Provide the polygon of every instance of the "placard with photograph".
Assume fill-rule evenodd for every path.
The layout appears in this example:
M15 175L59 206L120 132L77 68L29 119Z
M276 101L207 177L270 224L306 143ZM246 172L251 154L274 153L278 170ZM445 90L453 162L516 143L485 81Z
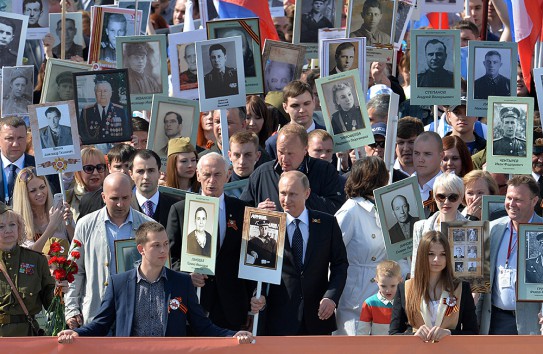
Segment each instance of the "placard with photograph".
M64 59L68 60L76 56L83 58L83 49L85 45L82 28L83 28L82 21L82 12L71 12L65 14L65 42ZM61 52L62 20L62 15L59 13L49 14L49 32L55 39L52 50L53 55L57 58L62 58Z
M399 1L395 1L394 19L393 26L393 42L396 48L399 48L404 38L414 8L414 4L409 1L397 0Z
M360 71L356 69L326 77L320 78L316 80L317 91L319 96L326 128L329 133L333 136L335 152L339 152L354 148L360 147L374 142L373 134L364 101L359 99L366 97L362 89L360 79Z
M518 232L518 249L517 272L517 301L543 301L543 224L532 224L520 224Z
M46 62L44 81L42 88L42 94L40 99L40 103L74 100L74 83L72 73L81 72L87 72L92 70L92 65L76 62L69 60L65 60L50 58Z
M242 36L234 36L236 37L223 38L204 41L196 42L196 49L200 111L206 111L245 106L246 99L245 80L243 61Z
M28 20L28 29L26 35L26 40L34 40L36 39L41 40L50 31L48 30L49 24L49 2L42 0L12 0L12 12L20 15L27 16Z
M370 72L371 64L374 62L389 64L392 64L393 58L395 54L393 48L382 48L372 47L366 46L366 63L365 68L364 81L362 82L363 86L364 92L367 92L368 88L369 70Z
M270 9L270 13L272 17L272 18L277 17L281 17L285 16L285 12L284 10L283 1L281 0L268 0L268 4Z
M263 56L265 93L272 91L281 91L290 81L298 79L301 75L303 66L305 59L305 54L306 48L301 45L297 45L284 42L275 41L266 39L263 52Z
M411 37L411 70L415 72L411 76L411 104L418 105L455 105L460 104L461 86L460 57L454 54L460 52L460 30L413 30L410 35Z
M349 12L347 18L347 31L349 38L360 37L366 37L366 46L392 45L392 41L391 37L393 28L394 4L394 0L367 0L365 1L349 1Z
M208 275L214 275L215 271L218 232L219 208L219 198L209 197L197 194L188 193L185 197L185 204L181 254L180 270L186 272L195 272Z
M245 209L241 248L238 274L239 278L275 284L280 284L282 269L285 238L286 232L286 214L281 212L263 210L256 208L252 208L246 207Z
M34 67L29 65L27 66L18 66L10 67L4 66L2 69L2 107L1 112L3 117L16 115L17 116L28 116L28 105L32 105L33 97Z
M416 177L410 177L394 183L374 190L374 194L376 207L380 212L378 213L387 253L387 258L393 260L399 260L412 255L413 241L412 237L414 224L417 221L425 218L423 207L418 184Z
M0 30L6 34L5 39L0 44L0 67L22 65L24 48L27 35L28 20L28 16L5 12L0 12Z
M346 37L346 29L342 27L340 28L323 28L318 30L318 34L319 52L320 54L320 44L322 40L327 39L341 39Z
M116 50L117 60L117 69L126 68L128 71L128 75L130 91L130 98L133 110L150 110L154 93L168 95L168 80L166 46L166 35L153 35L151 36L144 36L118 37L116 41L118 50Z
M117 59L116 48L116 41L117 37L126 36L134 36L139 30L143 11L139 10L125 9L113 7L93 6L91 16L93 27L92 25L89 47L89 55L88 64L98 63L99 68L115 68Z
M483 195L482 200L481 221L493 221L500 218L508 215L505 208L505 196L501 195Z
M260 94L264 92L263 83L262 60L261 55L259 18L246 18L244 19L234 19L220 20L209 22L206 27L207 31L208 39L229 38L227 37L242 36L243 60L245 79L246 94Z
M485 116L488 108L488 96L508 96L512 97L516 96L517 52L517 43L513 42L498 42L476 41L469 41L468 46L469 53L468 57L467 98L467 115L477 117Z
M177 200L178 201L184 200L186 195L186 194L191 193L191 192L184 190L179 189L165 186L160 186L159 184L158 188L158 192L166 194L169 196Z
M129 90L129 82L127 69L118 69L77 73L73 73L75 86L76 112L78 119L79 134L82 145L90 145L102 143L130 141L132 133L131 108Z
M424 13L437 12L441 12L456 13L464 11L464 6L465 0L419 0L417 5Z
M198 85L197 74L196 51L195 42L206 40L207 36L205 28L193 31L178 33L168 35L168 47L171 69L171 76L173 92L173 96L193 100L198 100Z
M293 30L293 39L292 43L297 44L309 44L315 47L318 43L318 30L322 28L335 28L340 27L341 23L342 4L342 0L318 0L316 1L296 1L295 8Z
M469 221L467 222L441 222L441 232L448 237L454 268L454 275L459 278L469 282L473 292L484 293L490 292L490 257L489 250L485 250L485 244L489 245L489 221Z
M139 267L141 263L142 257L137 248L136 240L132 238L133 239L117 240L114 241L115 255L115 262L116 266L117 274L131 270ZM170 268L170 258L169 253L165 265L166 268Z
M29 116L30 126L33 138L32 140L36 162L36 171L38 175L45 175L56 174L66 172L74 172L82 170L81 150L78 135L78 124L74 100L48 103L29 106Z
M171 138L189 137L193 145L195 145L197 132L197 124L193 123L199 121L199 111L198 102L164 95L154 95L153 100L149 129L147 148L156 152L160 157L162 161L162 165L164 172L166 167L168 143Z
M352 38L348 39L328 39L322 40L321 45L320 69L321 77L325 77L350 70L358 69L360 74L360 82L364 82L364 77L366 61L365 54L365 38Z
M136 2L133 0L122 0L118 2L118 8L122 8L135 10L136 3L137 5L137 10L142 10L142 20L140 26L140 35L146 35L147 31L147 26L150 14L152 0L139 0Z
M530 174L532 171L532 162L531 162L533 146L533 118L534 102L533 97L512 97L490 96L488 100L487 126L488 130L486 152L487 150L487 171L495 173L522 174Z

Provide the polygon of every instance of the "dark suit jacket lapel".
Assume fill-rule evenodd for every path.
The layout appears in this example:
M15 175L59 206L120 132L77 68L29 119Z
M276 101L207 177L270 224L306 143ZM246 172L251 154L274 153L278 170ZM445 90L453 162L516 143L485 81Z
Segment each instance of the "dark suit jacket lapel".
M136 277L137 268L127 277L127 285L126 283L127 288L126 297L127 311L122 311L127 313L126 323L126 328L124 329L126 336L130 336L133 321L133 317L135 312L136 296L136 283L137 275Z
M140 212L142 212L142 211L139 204L136 196L136 192L134 191L132 195L131 206L134 209Z
M5 198L4 181L3 182L4 177L4 173L3 168L4 168L1 158L0 161L0 168L2 169L0 175L0 200L1 202L5 202Z
M309 234L307 246L305 253L304 269L305 269L310 260L315 247L315 239L319 233L317 229L321 219L314 219L312 211L308 209Z
M165 279L164 283L165 299L166 300L164 305L165 307L164 309L166 317L165 320L166 326L164 326L164 336L166 336L166 334L167 330L170 325L169 320L169 316L168 309L171 296L171 291L172 291L171 287L171 283L169 280ZM168 272L166 269L166 275L168 278ZM174 323L171 324L174 325Z

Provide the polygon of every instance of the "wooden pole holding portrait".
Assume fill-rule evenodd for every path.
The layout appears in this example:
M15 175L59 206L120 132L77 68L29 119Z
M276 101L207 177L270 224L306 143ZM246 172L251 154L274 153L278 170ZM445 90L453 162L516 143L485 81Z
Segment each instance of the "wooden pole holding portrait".
M60 40L61 44L61 59L63 60L65 59L66 35L66 30L65 26L66 18L66 1L61 1L61 36ZM61 184L62 186L62 181Z
M385 144L384 161L387 168L389 172L389 180L388 184L392 184L393 178L395 149L397 136L398 114L399 99L399 95L391 92L390 96L390 100L388 112L387 131Z

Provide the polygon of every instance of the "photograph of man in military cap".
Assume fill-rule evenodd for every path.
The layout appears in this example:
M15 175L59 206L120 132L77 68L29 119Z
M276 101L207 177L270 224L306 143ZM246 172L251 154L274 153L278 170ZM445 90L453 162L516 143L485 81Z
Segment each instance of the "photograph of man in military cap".
M45 121L48 124L40 129L39 132L42 149L73 145L73 143L71 127L60 124L61 116L61 111L56 107L52 106L45 110L45 119L41 118L40 123Z
M521 110L515 107L502 107L499 112L499 119L495 120L494 126L493 155L499 155L525 157L527 156L526 147L526 140L522 133L525 129L525 124L524 115L521 115ZM500 134L498 138L496 138L496 133Z
M162 93L162 85L160 81L153 71L153 67L160 67L159 63L151 63L155 52L150 44L146 42L130 42L126 43L123 43L123 67L128 69L129 85L131 94L145 94ZM152 42L158 46L158 42Z
M477 48L475 51L475 61L476 65L481 61L481 57L484 52L484 59L482 60L485 70L485 74L474 81L474 99L486 99L490 96L511 96L511 88L509 76L510 76L510 58L503 57L498 51L493 49L487 51L483 48ZM505 76L500 73L502 66L504 71Z
M276 265L277 251L277 243L273 235L269 230L269 222L264 220L257 220L254 226L258 226L258 234L254 235L248 242L247 247L247 255L250 255L254 261L252 264L258 266L275 269Z
M300 42L303 43L317 43L318 37L318 30L322 28L333 28L334 2L325 0L314 0L310 1L304 1L302 7L302 11L307 11L302 14L301 19Z
M539 233L534 237L535 239L533 245L535 245L535 252L536 256L526 259L526 283L543 283L543 233ZM531 237L529 237L528 242L530 241Z
M236 95L239 93L238 82L239 84L237 70L234 68L226 66L229 54L235 58L236 53L235 52L228 54L226 48L221 44L213 44L211 45L202 47L203 52L208 52L209 56L209 60L212 68L204 77L205 95L207 99L225 96ZM236 63L235 59L231 62Z
M82 27L82 17L80 13L68 13L65 22L65 59L70 59L75 56L83 57L83 48L82 44L84 43L82 32L78 34L78 23ZM57 58L61 58L61 32L62 22L59 18L54 29L59 43L52 49L53 53ZM55 18L60 17L60 14L51 14L51 19L53 22ZM68 18L73 17L75 18Z
M444 36L443 38L432 38L428 40L426 36L419 36L417 39L417 54L419 58L417 68L417 87L446 88L454 88L454 72L444 67L454 68L454 54L448 59L448 49L445 42L452 43L452 37L448 38Z
M19 37L16 33L17 28L14 20L4 17L0 17L0 67L9 66L13 66L17 65L17 53L12 50L11 44L12 42L17 43Z
M57 76L55 81L56 83L57 93L58 97L58 101L63 101L70 100L74 99L73 81L72 72L68 71L63 71Z
M32 104L33 72L33 66L23 66L10 68L4 67L2 70L2 84L3 88L2 107L2 116L4 117L10 115L23 115L28 113L28 105Z

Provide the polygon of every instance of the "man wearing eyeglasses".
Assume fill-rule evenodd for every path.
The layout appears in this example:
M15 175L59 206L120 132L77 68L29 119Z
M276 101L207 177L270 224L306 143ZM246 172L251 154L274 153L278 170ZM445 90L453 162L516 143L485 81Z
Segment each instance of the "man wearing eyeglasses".
M109 175L104 179L102 197L106 206L101 209L79 219L75 229L74 240L78 240L82 244L80 248L81 258L76 260L79 270L65 297L65 317L67 325L71 330L92 321L99 311L101 302L107 288L109 276L117 273L117 265L115 253L115 241L135 238L135 232L142 223L153 220L149 217L131 208L132 194L132 184L130 178L125 174L118 172ZM96 166L92 166L93 171Z
M480 301L482 311L480 329L480 334L503 335L541 335L540 328L538 321L538 314L541 308L541 304L537 302L518 302L516 296L517 280L518 238L524 236L518 234L519 225L529 223L543 223L543 218L534 213L534 207L538 200L539 186L532 176L524 175L516 175L507 182L507 191L504 205L508 215L490 223L490 285L491 293L483 295ZM531 271L527 263L527 272Z

